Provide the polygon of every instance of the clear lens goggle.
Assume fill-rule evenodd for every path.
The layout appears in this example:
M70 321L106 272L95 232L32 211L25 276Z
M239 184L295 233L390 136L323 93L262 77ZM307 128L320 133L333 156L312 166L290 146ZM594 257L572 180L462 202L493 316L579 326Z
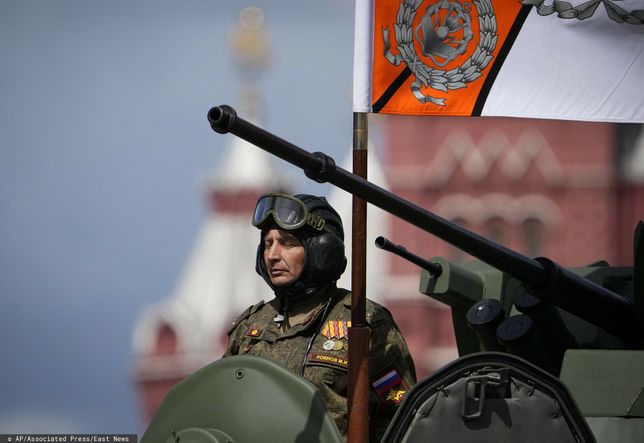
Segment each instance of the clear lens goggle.
M320 217L310 213L306 206L300 199L286 194L270 193L260 197L257 203L253 217L252 224L256 227L261 229L265 227L272 221L280 227L287 230L294 230L307 225L311 226L318 230L324 229L326 221Z

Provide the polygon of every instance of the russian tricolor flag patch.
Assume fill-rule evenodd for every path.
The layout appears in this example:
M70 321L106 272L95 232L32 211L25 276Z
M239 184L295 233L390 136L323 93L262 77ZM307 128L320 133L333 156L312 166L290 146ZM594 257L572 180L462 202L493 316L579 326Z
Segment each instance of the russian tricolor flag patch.
M408 390L408 389L399 373L394 368L388 372L374 380L371 384L380 399L387 404L394 404L398 405L401 402Z

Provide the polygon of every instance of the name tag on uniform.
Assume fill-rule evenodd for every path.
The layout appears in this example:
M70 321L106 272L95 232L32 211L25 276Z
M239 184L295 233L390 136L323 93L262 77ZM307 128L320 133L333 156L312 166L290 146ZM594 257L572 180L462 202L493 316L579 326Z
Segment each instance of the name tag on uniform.
M308 357L308 361L314 363L321 363L339 367L346 369L348 368L348 359L337 356L327 354L317 353L311 353Z

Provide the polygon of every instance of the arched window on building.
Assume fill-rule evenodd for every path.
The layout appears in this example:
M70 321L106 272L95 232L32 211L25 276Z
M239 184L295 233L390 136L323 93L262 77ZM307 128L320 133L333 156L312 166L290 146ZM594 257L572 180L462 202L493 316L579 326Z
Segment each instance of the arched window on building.
M531 218L524 221L523 226L523 231L524 247L526 255L533 257L537 257L543 255L544 230L543 225L538 219Z
M177 350L178 340L177 335L173 328L166 323L162 323L158 330L156 341L155 351L155 355L171 355L175 354Z

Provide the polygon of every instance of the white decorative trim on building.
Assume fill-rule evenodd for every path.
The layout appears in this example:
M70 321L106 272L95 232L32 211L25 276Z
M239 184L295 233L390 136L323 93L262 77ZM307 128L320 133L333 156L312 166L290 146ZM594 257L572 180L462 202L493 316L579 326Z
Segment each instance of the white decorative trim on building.
M432 210L448 220L454 220L461 219L473 225L479 226L494 218L499 218L515 225L519 225L528 220L534 219L550 226L555 226L564 218L556 203L544 195L534 194L515 196L498 193L492 193L477 197L464 194L451 194L436 201L432 206Z
M624 159L622 164L623 166L623 173L626 180L631 183L644 183L644 129L641 129L633 149Z
M455 130L449 133L428 166L419 165L400 167L392 166L388 168L388 177L392 184L409 189L434 189L444 187L459 168L472 182L481 182L489 177L497 164L507 180L516 181L523 179L532 165L536 167L545 183L550 186L560 185L569 178L564 174L564 169L541 132L533 129L526 129L518 138L513 145L500 129L491 129L482 136L477 145L466 130Z

